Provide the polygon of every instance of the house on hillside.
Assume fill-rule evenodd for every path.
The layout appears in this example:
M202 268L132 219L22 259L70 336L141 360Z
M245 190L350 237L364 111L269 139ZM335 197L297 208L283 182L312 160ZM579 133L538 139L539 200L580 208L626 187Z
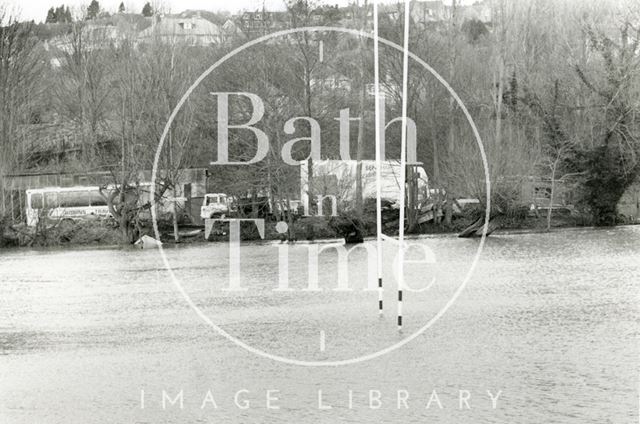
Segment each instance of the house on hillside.
M246 37L239 25L229 18L221 27L221 41L224 43L229 43L234 40L241 39L245 39Z
M222 40L222 33L218 25L198 15L186 18L166 15L155 17L152 26L141 32L138 36L138 42L143 43L149 43L154 40L172 44L185 44L191 46L207 46L220 44Z
M135 40L139 32L151 26L151 20L135 14L120 14L107 17L75 24L64 30L64 33L60 34L60 28L56 29L59 35L43 40L43 45L46 51L53 53L53 57L56 58L56 54L62 52L70 55L76 47L80 45L85 49L90 51L104 49L112 46L116 46L124 40L127 39ZM53 30L56 26L59 28L60 24L45 24ZM51 61L54 66L59 65L59 61Z
M411 17L414 22L424 25L440 22L449 19L451 16L451 8L447 6L440 0L436 0L432 1L414 1L411 8Z
M245 12L236 20L242 32L248 37L253 38L264 35L268 33L288 28L289 23L289 19L286 12L269 12L258 11L254 12Z
M475 3L471 5L466 6L462 6L460 9L459 15L463 21L476 20L481 22L484 24L490 24L493 20L493 11L490 2L487 0L483 0Z
M489 0L481 0L469 5L465 5L457 4L455 9L441 0L430 0L426 1L418 0L412 2L411 13L411 17L414 22L427 26L435 24L451 19L455 15L457 20L462 23L471 20L476 20L486 24L491 23L493 18L492 8Z
M104 49L110 46L117 44L124 36L115 26L105 25L91 25L83 26L79 31L57 36L49 40L44 40L44 49L48 52L52 52L55 58L56 53L72 54L74 50L79 46L88 51ZM53 66L59 65L59 62L53 61Z
M352 87L352 83L350 79L344 75L336 74L332 74L324 76L316 77L312 77L310 81L311 86L313 90L320 92L339 92L343 94L346 94L351 91Z

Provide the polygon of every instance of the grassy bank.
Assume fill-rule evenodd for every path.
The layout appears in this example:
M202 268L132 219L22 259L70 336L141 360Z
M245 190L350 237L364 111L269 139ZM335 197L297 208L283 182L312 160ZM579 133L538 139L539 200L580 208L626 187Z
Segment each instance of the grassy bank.
M17 225L3 225L0 232L0 247L42 247L72 245L115 245L120 243L120 235L115 221L109 220L96 219L96 220L79 221L65 220L35 227L28 227L23 224Z
M27 227L23 225L10 225L5 221L0 221L0 247L32 247L98 245L116 245L122 243L121 234L115 221L110 219L79 221L65 220L36 227ZM357 227L363 237L375 236L375 217L369 216L359 219L343 215L337 218L315 217L299 217L294 220L292 231L282 234L276 231L276 220L265 220L265 240L287 240L308 241L344 238L348 232ZM546 232L547 223L546 216L532 216L526 213L500 215L499 229L503 231ZM418 226L407 234L455 234L460 232L471 224L480 216L478 211L472 211L454 217L450 225L427 223ZM552 216L551 229L579 227L588 227L593 224L583 216L557 213ZM260 235L254 223L246 222L241 224L241 240L261 240ZM229 241L228 224L218 224L208 241ZM163 243L173 243L172 228L168 225L160 225ZM204 232L188 237L181 237L180 243L204 242ZM394 226L386 222L384 232L391 235L397 234L397 219ZM154 236L151 225L142 227L142 235ZM621 219L620 224L628 223Z

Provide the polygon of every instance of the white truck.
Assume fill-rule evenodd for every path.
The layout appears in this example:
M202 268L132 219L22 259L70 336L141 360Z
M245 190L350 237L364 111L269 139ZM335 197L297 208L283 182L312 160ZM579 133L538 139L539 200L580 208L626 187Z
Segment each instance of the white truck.
M353 202L356 194L356 171L358 162L354 160L345 161L339 160L315 160L313 164L314 186L313 190L316 195L336 195L338 202ZM401 168L398 160L386 160L381 162L381 197L392 202L399 202L401 186L400 181ZM363 198L375 198L377 194L377 162L372 160L362 160L362 192ZM417 202L423 202L429 195L429 179L421 164L414 164L413 169L417 178L418 197ZM301 161L300 166L300 183L302 204L308 204L309 178L309 161Z
M200 215L202 219L217 218L223 218L227 216L230 211L229 204L229 200L227 195L223 193L209 193L204 196Z

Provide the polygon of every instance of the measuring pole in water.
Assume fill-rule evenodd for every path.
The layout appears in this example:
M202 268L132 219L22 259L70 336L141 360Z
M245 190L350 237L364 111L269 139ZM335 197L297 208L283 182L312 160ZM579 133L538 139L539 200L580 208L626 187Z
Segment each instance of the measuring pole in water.
M375 147L376 169L376 209L377 259L378 295L378 310L380 317L383 313L383 267L382 263L383 253L382 236L381 187L381 168L382 164L381 159L380 120L380 101L379 68L378 17L378 0L373 0L373 22L375 38L374 41L374 74L375 118Z
M178 221L177 210L177 204L182 201L184 202L188 201L186 197L170 197L166 199L166 200L173 203L172 214L173 219L174 241L176 242L180 241L179 240Z
M403 52L403 71L402 94L402 111L400 176L400 206L399 229L399 248L398 257L399 261L398 268L398 298L397 321L398 330L401 331L403 324L403 300L404 274L404 238L405 216L406 176L406 148L407 126L407 100L408 78L408 56L410 0L404 0L405 4L404 13L404 29Z

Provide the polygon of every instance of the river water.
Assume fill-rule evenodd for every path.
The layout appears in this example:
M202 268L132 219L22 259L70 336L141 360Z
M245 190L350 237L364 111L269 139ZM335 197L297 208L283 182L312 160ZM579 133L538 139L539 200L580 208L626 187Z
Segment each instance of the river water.
M369 259L364 249L353 250L342 275L338 275L338 257L330 247L317 256L317 280L308 270L314 247L306 245L243 244L240 258L242 291L229 291L228 244L216 243L167 247L163 250L177 280L173 282L158 251L105 248L50 250L9 250L0 252L0 423L339 423L637 423L639 419L639 344L640 227L564 231L547 234L494 235L489 238L463 291L452 301L469 271L480 242L443 236L412 240L406 259L432 258L430 262L405 265L407 285L423 292L403 292L404 331L396 330L397 289L391 271L397 246L385 241L385 315L377 317L377 291L367 290ZM305 366L282 362L250 352L221 334L201 317L252 349L290 361L313 363L352 361L347 365ZM280 276L285 255L288 259L287 280ZM276 290L279 284L288 284L289 290Z

